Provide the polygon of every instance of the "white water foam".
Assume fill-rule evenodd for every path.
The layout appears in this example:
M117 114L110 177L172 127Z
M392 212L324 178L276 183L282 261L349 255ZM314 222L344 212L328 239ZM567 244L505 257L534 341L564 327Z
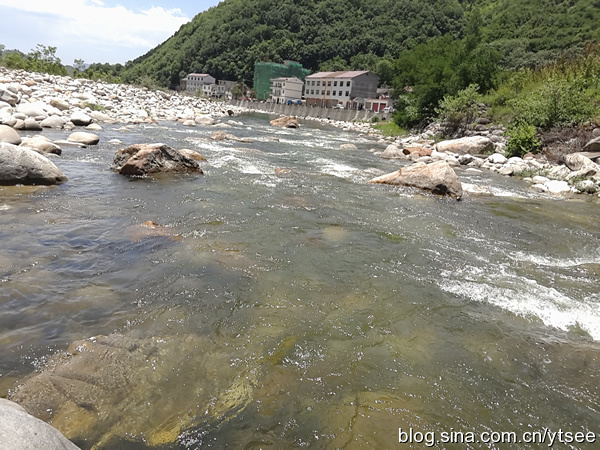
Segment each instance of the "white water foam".
M579 327L586 332L595 340L600 341L600 295L596 295L580 300L571 298L554 288L541 285L534 280L512 274L501 268L498 274L488 274L471 266L460 272L468 275L463 279L455 272L451 278L440 281L440 287L445 291L479 302L492 304L526 318L534 317L542 321L545 325L568 331L575 327Z

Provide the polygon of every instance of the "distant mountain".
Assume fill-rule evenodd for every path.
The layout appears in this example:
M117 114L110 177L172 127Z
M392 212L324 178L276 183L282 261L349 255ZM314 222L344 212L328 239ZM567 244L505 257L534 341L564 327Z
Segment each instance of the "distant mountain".
M507 66L529 65L540 51L546 58L560 50L580 46L591 40L600 40L600 0L594 0L343 0L224 0L218 5L198 15L190 22L184 25L169 39L144 55L127 64L122 74L125 81L134 82L144 77L152 78L165 87L175 87L188 72L208 73L218 79L243 80L251 82L255 62L295 60L312 70L370 69L375 71L381 61L393 61L404 51L437 36L448 34L456 38L462 37L470 15L475 11L481 16L481 39L494 44L505 53Z

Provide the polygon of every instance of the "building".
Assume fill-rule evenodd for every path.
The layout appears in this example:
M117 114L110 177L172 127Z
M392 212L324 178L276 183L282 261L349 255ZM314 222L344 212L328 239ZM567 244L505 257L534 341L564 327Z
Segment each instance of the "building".
M307 76L305 80L305 88L304 95L306 100L306 104L310 106L333 107L341 104L346 109L363 109L367 98L375 98L377 94L378 76L368 71L342 71L340 72L320 72Z
M272 102L285 104L289 100L296 100L301 99L303 90L304 82L296 77L281 77L272 79L270 89Z
M306 76L310 74L310 70L303 68L301 64L291 61L286 61L282 64L267 62L259 62L255 64L254 77L254 90L258 99L261 100L265 100L269 98L271 93L271 80L275 78L285 77L290 78L295 77L304 82Z
M182 89L189 93L196 94L199 90L203 90L203 85L208 85L215 84L216 82L215 78L207 74L190 73L185 77L181 80L181 85Z
M365 109L375 112L381 112L387 108L386 112L393 108L393 102L391 98L391 92L390 88L377 88L376 98L370 98L366 99L365 104Z

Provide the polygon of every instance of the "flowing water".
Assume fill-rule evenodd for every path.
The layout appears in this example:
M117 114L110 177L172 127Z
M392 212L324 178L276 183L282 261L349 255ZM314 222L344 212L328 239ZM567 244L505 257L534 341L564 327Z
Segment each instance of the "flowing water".
M98 148L65 148L58 163L70 180L58 187L0 187L0 388L3 395L41 366L48 356L81 339L114 333L154 339L198 338L210 349L203 361L164 379L154 411L173 401L187 415L176 443L161 442L164 448L424 448L437 438L437 448L532 448L531 444L482 443L481 433L516 433L552 431L596 433L597 443L573 443L563 448L595 448L600 438L600 211L598 199L584 196L562 201L532 192L524 182L491 174L472 174L456 168L463 182L489 185L497 196L448 201L405 188L365 184L369 179L407 163L382 160L368 149L384 147L360 135L306 122L298 131L272 128L266 116L244 116L227 133L254 138L253 144L208 140L215 127L187 128L171 124L105 127ZM108 170L118 145L107 144L114 137L126 143L157 142L197 150L207 158L204 175L128 179ZM144 448L153 444L142 432L122 426L114 448ZM219 419L209 423L199 391L219 410ZM181 345L191 360L205 348ZM412 443L401 444L399 429L413 432ZM133 404L127 414L143 418L146 410ZM222 377L222 386L244 387L222 391L210 389ZM340 143L354 142L359 150L339 150ZM66 132L43 132L54 139L66 137ZM454 443L468 438L472 432L480 442ZM95 443L81 438L77 443L88 449ZM172 372L180 362L168 360ZM159 227L142 226L153 220Z

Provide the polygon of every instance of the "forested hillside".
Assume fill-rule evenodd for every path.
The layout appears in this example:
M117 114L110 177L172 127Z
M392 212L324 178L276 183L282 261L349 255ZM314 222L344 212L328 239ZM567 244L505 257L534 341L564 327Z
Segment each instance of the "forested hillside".
M481 18L481 40L495 45L504 57L503 64L510 68L535 65L553 58L558 51L583 45L587 41L600 38L600 0L592 0L318 0L224 0L219 5L199 14L164 43L128 64L121 76L127 81L134 82L145 77L154 78L160 85L175 87L183 75L192 72L207 72L218 78L251 81L255 62L268 60L278 62L288 59L298 61L311 70L328 69L368 69L379 72L387 82L390 63L405 51L438 36L449 35L454 38L462 38L470 15L476 10Z

